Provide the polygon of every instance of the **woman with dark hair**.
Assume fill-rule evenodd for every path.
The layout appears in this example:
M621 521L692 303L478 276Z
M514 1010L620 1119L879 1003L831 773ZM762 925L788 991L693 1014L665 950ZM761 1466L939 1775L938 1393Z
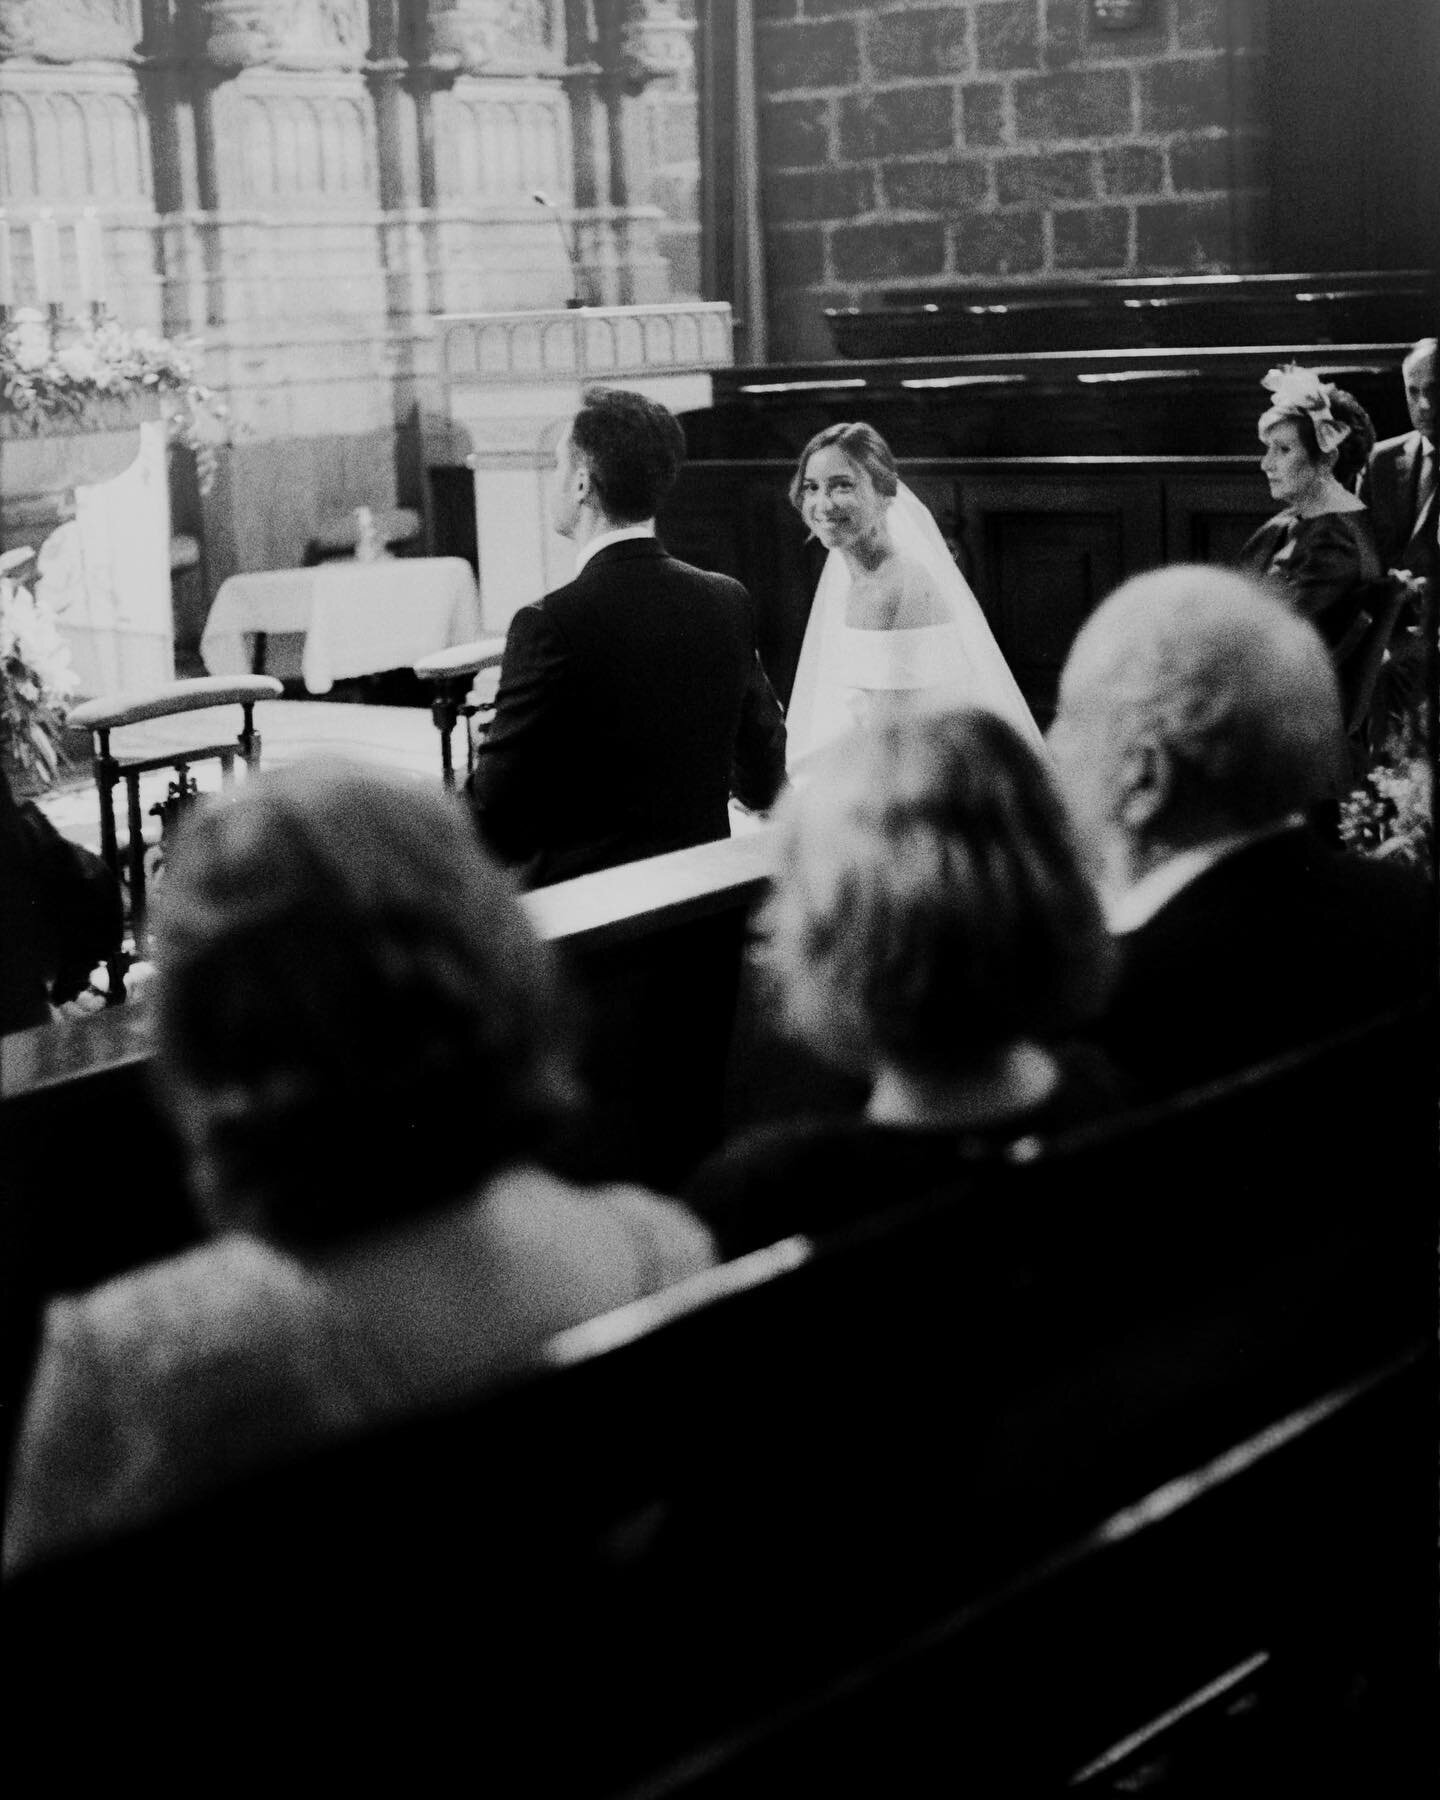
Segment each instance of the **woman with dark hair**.
M1099 1011L1108 988L1113 951L1062 805L1042 760L1006 721L975 709L888 716L819 757L809 780L782 800L774 887L762 920L767 960L789 1028L807 1049L871 1085L863 1117L795 1121L760 1129L717 1154L694 1178L688 1196L715 1230L726 1255L798 1232L824 1233L997 1161L1017 1139L1050 1133L1113 1109L1109 1072L1095 1058L1062 1048L1066 1036Z
M789 493L809 530L830 552L813 601L787 713L788 761L792 773L814 751L873 715L923 702L983 706L1007 718L1038 745L1039 731L982 611L925 505L900 481L894 458L884 439L869 424L851 421L823 429L803 450Z
M467 1395L528 1358L547 1336L709 1265L707 1232L677 1205L635 1188L578 1189L543 1166L578 1097L567 1018L549 957L455 798L368 770L320 763L250 780L234 802L206 808L180 836L152 911L158 969L157 1091L183 1139L194 1197L213 1236L202 1248L52 1305L21 1435L6 1525L7 1567L169 1508L254 1466L407 1411Z
M1369 623L1369 589L1384 573L1367 511L1354 491L1376 437L1366 410L1348 392L1321 381L1315 372L1291 366L1270 371L1262 382L1274 398L1257 427L1265 449L1261 465L1272 495L1284 508L1249 538L1240 554L1240 567L1276 586L1322 632L1339 672L1362 641Z

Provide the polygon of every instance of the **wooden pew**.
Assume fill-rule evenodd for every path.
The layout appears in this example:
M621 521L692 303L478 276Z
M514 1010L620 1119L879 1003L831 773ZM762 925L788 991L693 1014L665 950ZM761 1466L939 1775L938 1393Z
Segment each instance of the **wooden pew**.
M838 354L861 358L1024 352L1057 349L1112 349L1246 345L1287 352L1290 345L1419 338L1432 329L1437 295L1436 277L1425 269L1135 277L992 288L914 287L886 291L881 307L827 310Z
M599 1796L869 1792L889 1765L903 1793L937 1750L976 1792L1043 1791L1264 1648L1311 1714L1336 1682L1370 1672L1383 1608L1423 1575L1434 1540L1414 1499L1430 1451L1433 1371L1413 1375L1430 1334L1431 1081L1420 1116L1401 1090L1419 1026L1407 1019L1017 1166L1003 1195L967 1185L820 1247L796 1238L561 1336L536 1368L485 1399L257 1477L172 1519L13 1582L5 1610L24 1672L16 1717L70 1775L158 1692L168 1731L213 1730L216 1691L247 1720L238 1755L339 1769L439 1771L469 1753L500 1790ZM1388 1091L1395 1123L1377 1168L1369 1100ZM52 1683L56 1657L99 1643L102 1655ZM50 1700L91 1734L52 1740ZM125 1659L103 1654L123 1619Z
M691 460L760 455L793 458L816 431L837 420L863 418L880 430L898 456L1220 455L1254 453L1257 421L1268 400L1260 380L1277 363L1294 360L1353 392L1370 413L1380 437L1408 429L1400 370L1410 339L1392 338L1333 343L1299 340L1282 348L1241 343L1153 348L1046 349L1041 351L829 361L716 371L712 408L683 418Z

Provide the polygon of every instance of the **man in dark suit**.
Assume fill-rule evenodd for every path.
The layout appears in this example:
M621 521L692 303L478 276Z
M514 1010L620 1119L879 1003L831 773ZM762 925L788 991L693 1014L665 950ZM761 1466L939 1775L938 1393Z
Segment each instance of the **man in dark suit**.
M1433 990L1437 943L1429 883L1414 869L1334 851L1312 834L1305 812L1330 784L1341 745L1340 703L1328 653L1313 627L1248 578L1212 567L1178 566L1134 577L1097 610L1078 635L1064 669L1050 744L1061 782L1091 859L1120 956L1118 983L1095 1036L1145 1095L1175 1092L1340 1032Z
M631 391L591 388L557 448L551 523L577 547L575 580L518 611L509 628L494 710L468 790L483 837L532 887L729 835L729 796L756 810L769 806L784 779L785 731L781 710L758 659L751 601L738 581L684 564L668 555L655 536L655 515L683 460L684 440L678 422L663 406Z
M1371 451L1360 492L1368 505L1385 568L1402 568L1429 580L1433 596L1440 567L1437 534L1440 500L1437 496L1435 371L1437 340L1433 336L1416 342L1402 365L1407 403L1413 430L1381 442Z

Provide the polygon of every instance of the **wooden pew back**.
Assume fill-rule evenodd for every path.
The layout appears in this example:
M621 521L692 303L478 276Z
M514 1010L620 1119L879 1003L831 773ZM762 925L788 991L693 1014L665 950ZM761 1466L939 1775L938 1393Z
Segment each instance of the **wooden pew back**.
M12 1584L8 1614L41 1669L54 1645L88 1642L108 1619L143 1620L135 1680L161 1686L181 1719L216 1679L266 1726L282 1715L316 1742L305 1670L322 1668L367 1720L366 1752L452 1754L473 1728L463 1697L483 1697L489 1772L574 1794L611 1793L762 1728L804 1701L965 1620L987 1595L1047 1580L1048 1561L1095 1532L1098 1522L1407 1351L1429 1310L1427 1282L1408 1271L1428 1233L1429 1128L1396 1130L1382 1169L1374 1168L1373 1133L1333 1105L1339 1093L1367 1099L1366 1070L1416 1047L1408 1022L1123 1127L1078 1138L992 1182L944 1193L813 1253L798 1239L556 1339L543 1367L456 1414L414 1421L247 1483L172 1520ZM1356 1468L1338 1451L1255 1523L1243 1504L1235 1526L1255 1559L1277 1552L1313 1477L1353 1494ZM132 1707L135 1687L107 1665L84 1705ZM1102 1632L1109 1594L1103 1577L1070 1623Z

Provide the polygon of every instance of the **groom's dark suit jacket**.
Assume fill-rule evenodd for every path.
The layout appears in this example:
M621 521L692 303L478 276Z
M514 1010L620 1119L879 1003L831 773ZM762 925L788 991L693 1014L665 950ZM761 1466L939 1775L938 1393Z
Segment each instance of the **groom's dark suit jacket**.
M1437 945L1432 889L1416 870L1331 850L1299 827L1238 850L1199 876L1137 931L1117 938L1121 959L1117 986L1097 1034L1106 1051L1145 1095L1158 1096L1232 1073L1283 1052L1322 1040L1434 990Z
M784 779L785 731L781 709L759 662L751 600L739 582L680 563L653 538L623 540L598 551L570 584L519 610L509 627L492 724L467 787L483 837L532 887L729 835L729 795L753 807L769 806Z
M1403 567L1418 575L1428 576L1434 589L1440 572L1440 553L1437 549L1437 520L1440 516L1440 499L1433 503L1421 528L1417 531L1418 490L1424 441L1417 430L1379 443L1371 453L1360 492L1368 506L1384 568Z

